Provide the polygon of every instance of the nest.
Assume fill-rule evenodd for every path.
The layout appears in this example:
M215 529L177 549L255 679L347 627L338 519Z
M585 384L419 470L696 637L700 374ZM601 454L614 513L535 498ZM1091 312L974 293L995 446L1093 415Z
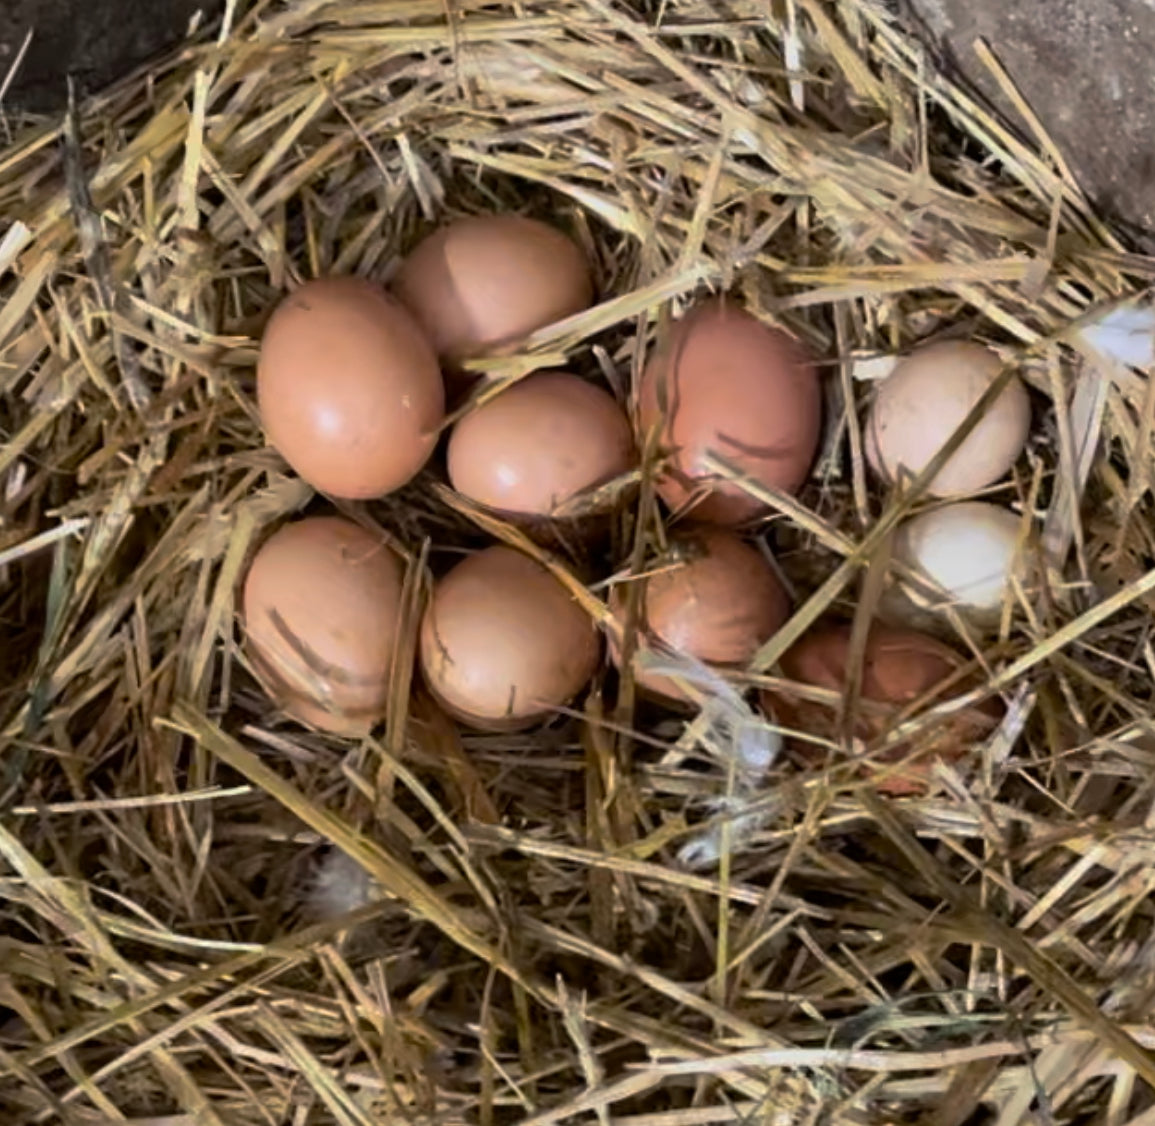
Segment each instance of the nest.
M1145 373L1094 350L1082 327L1139 295L1155 264L1128 252L1095 214L1026 106L1016 133L943 77L876 0L453 3L430 0L261 0L205 41L50 123L26 125L0 156L0 537L3 949L0 1097L5 1123L145 1121L176 1124L435 1122L700 1126L720 1122L1146 1122L1151 1117L1155 734L1150 727L1153 389ZM889 799L858 768L780 758L753 782L734 766L735 725L635 707L607 671L578 709L522 736L467 734L401 686L386 730L358 743L289 723L257 687L238 641L236 583L254 542L280 519L325 506L264 446L254 406L254 364L263 318L288 286L326 271L385 276L418 237L447 216L490 209L540 215L573 231L596 263L601 304L479 365L496 381L559 364L608 376L626 397L662 318L705 291L733 291L764 320L786 326L824 359L828 426L820 462L798 501L778 496L767 529L796 595L796 613L744 681L772 685L776 659L810 622L881 597L870 577L918 490L882 494L865 474L859 418L879 358L943 332L993 344L1033 387L1035 423L1029 454L996 496L1027 514L1030 547L1050 564L1015 592L996 631L980 635L948 617L941 628L981 673L977 688L909 719L931 733L944 709L1001 697L1004 719L963 761L935 764L925 793ZM400 495L347 509L396 535L420 566L494 537L528 546L517 530L472 510L439 486L436 467ZM624 511L609 555L583 560L537 549L598 616L606 612L604 578L665 535L653 505L645 522Z

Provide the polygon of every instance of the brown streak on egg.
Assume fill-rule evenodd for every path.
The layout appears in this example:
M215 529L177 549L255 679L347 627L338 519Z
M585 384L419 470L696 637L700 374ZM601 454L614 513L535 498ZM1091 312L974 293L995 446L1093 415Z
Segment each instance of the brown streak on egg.
M702 464L708 452L727 458L757 482L794 493L806 479L818 442L821 419L821 390L814 368L797 341L780 330L768 327L726 299L699 304L675 325L647 362L640 384L638 423L643 436L657 424L669 459L657 486L662 499L676 510L701 495L689 510L694 520L729 526L741 524L765 513L765 506L734 483L720 479Z
M384 715L399 627L404 568L398 556L369 531L341 517L313 517L285 525L271 536L255 554L243 584L242 603L246 647L252 666L271 694L287 712L319 728L343 734L363 734Z

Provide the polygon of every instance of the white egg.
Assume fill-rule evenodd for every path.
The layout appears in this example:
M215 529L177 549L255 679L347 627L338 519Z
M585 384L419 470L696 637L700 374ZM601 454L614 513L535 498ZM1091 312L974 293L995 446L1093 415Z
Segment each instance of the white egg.
M946 601L975 622L991 621L999 615L1011 576L1017 572L1016 546L1022 517L1008 509L985 502L960 502L926 512L900 525L895 540L895 557L940 590L944 596L936 604Z

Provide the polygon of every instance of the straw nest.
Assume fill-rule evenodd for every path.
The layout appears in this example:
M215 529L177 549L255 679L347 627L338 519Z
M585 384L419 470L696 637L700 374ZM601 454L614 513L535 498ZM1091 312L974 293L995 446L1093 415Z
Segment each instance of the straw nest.
M1088 348L1079 325L1141 290L1155 263L1127 253L1095 215L1026 107L1015 134L942 77L875 0L445 3L435 0L259 0L247 14L230 7L222 33L49 124L24 123L0 158L0 327L3 872L0 1093L4 1122L299 1123L581 1121L656 1126L733 1122L1146 1122L1151 1121L1155 734L1150 728L1153 384ZM967 762L937 766L927 795L886 800L858 770L786 762L747 787L710 724L630 711L607 676L578 713L516 738L462 734L400 685L387 730L361 744L324 737L284 721L255 686L237 641L234 588L252 543L276 520L318 504L260 439L252 375L263 315L293 282L330 270L383 276L421 233L448 215L493 208L552 217L582 239L597 265L602 304L486 365L496 379L564 361L629 385L662 318L700 291L734 289L762 318L788 326L825 359L829 431L811 483L796 504L780 497L769 530L796 591L797 613L750 673L769 677L784 646L820 613L870 602L889 532L918 494L882 495L864 476L858 415L877 358L945 329L989 340L1033 387L1036 419L1030 452L998 497L1026 512L1027 549L1047 561L988 638L945 624L1007 716ZM352 510L400 537L418 566L510 529L455 504L430 474L399 496ZM625 516L599 577L653 552L662 529ZM927 735L957 700L912 722ZM585 605L600 615L606 590L594 584Z

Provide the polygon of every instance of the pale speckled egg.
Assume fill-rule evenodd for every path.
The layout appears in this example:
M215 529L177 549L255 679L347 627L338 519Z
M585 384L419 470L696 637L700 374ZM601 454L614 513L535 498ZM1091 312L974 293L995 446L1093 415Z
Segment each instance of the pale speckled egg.
M419 649L421 668L428 688L451 716L480 729L513 730L531 725L574 698L591 679L599 658L600 641L592 620L558 579L530 557L505 546L493 546L464 558L436 584L421 625Z
M772 567L760 551L728 530L702 528L683 536L672 545L671 561L643 578L637 648L672 649L716 669L741 669L788 618L791 609L788 595ZM648 693L677 701L689 698L674 680L634 665L636 684ZM617 586L611 604L619 623L625 619L625 588ZM620 664L620 654L611 646L614 661Z
M261 344L257 378L257 396L262 425L269 441L303 479L323 493L348 500L381 497L407 483L423 466L434 449L444 413L444 384L434 352L411 315L380 286L358 277L331 277L305 283L283 300L270 319Z
M853 731L854 737L868 744L882 738L896 725L906 708L960 672L967 664L966 659L938 639L924 633L873 622L864 649L860 693ZM920 793L926 789L935 757L954 762L978 751L981 739L991 732L998 716L998 705L988 703L948 717L919 739L915 748L905 741L889 749L868 768L877 771L885 763L889 771L878 783L879 790L893 794ZM783 655L780 666L783 677L798 684L845 693L851 641L851 626L840 624L818 624ZM783 725L824 741L839 740L837 708L823 702L806 700L784 689L763 692L763 706ZM820 761L826 753L814 743L795 739L795 753L806 762ZM939 703L965 690L969 685L952 683L935 702ZM901 761L916 748L919 756L892 772L888 767Z
M971 341L945 341L922 346L903 359L879 386L864 432L864 448L872 468L886 481L894 482L902 471L915 476L929 464L999 374L1003 363L992 350ZM926 489L931 496L959 496L977 491L999 480L1009 471L1025 446L1032 417L1027 388L1014 376Z
M930 597L930 605L940 607L950 605L976 624L989 624L998 620L1012 575L1018 571L1016 550L1021 526L1021 517L1004 507L984 502L970 501L946 505L921 514L903 523L895 535L894 556L943 593Z
M786 332L767 326L729 300L710 300L695 307L661 340L647 364L640 383L638 421L642 438L658 426L661 446L668 455L667 468L656 484L661 497L675 510L699 497L690 510L693 520L734 527L766 513L768 508L735 484L720 478L702 463L708 452L718 455L760 484L790 493L797 491L806 479L817 448L821 422L821 388L814 368L800 344Z
M284 525L265 541L255 553L242 588L242 612L246 651L258 676L285 711L315 727L342 734L363 734L384 716L398 637L405 566L400 558L379 536L342 517L312 517Z
M463 417L454 427L447 447L448 471L452 487L478 503L505 513L532 516L548 516L580 494L629 471L635 460L631 427L623 410L607 391L566 372L546 372L529 376Z
M564 232L537 220L514 215L485 215L457 219L422 240L404 261L392 282L393 291L419 321L442 361L450 366L515 342L534 331L587 308L594 299L590 268L582 250Z

